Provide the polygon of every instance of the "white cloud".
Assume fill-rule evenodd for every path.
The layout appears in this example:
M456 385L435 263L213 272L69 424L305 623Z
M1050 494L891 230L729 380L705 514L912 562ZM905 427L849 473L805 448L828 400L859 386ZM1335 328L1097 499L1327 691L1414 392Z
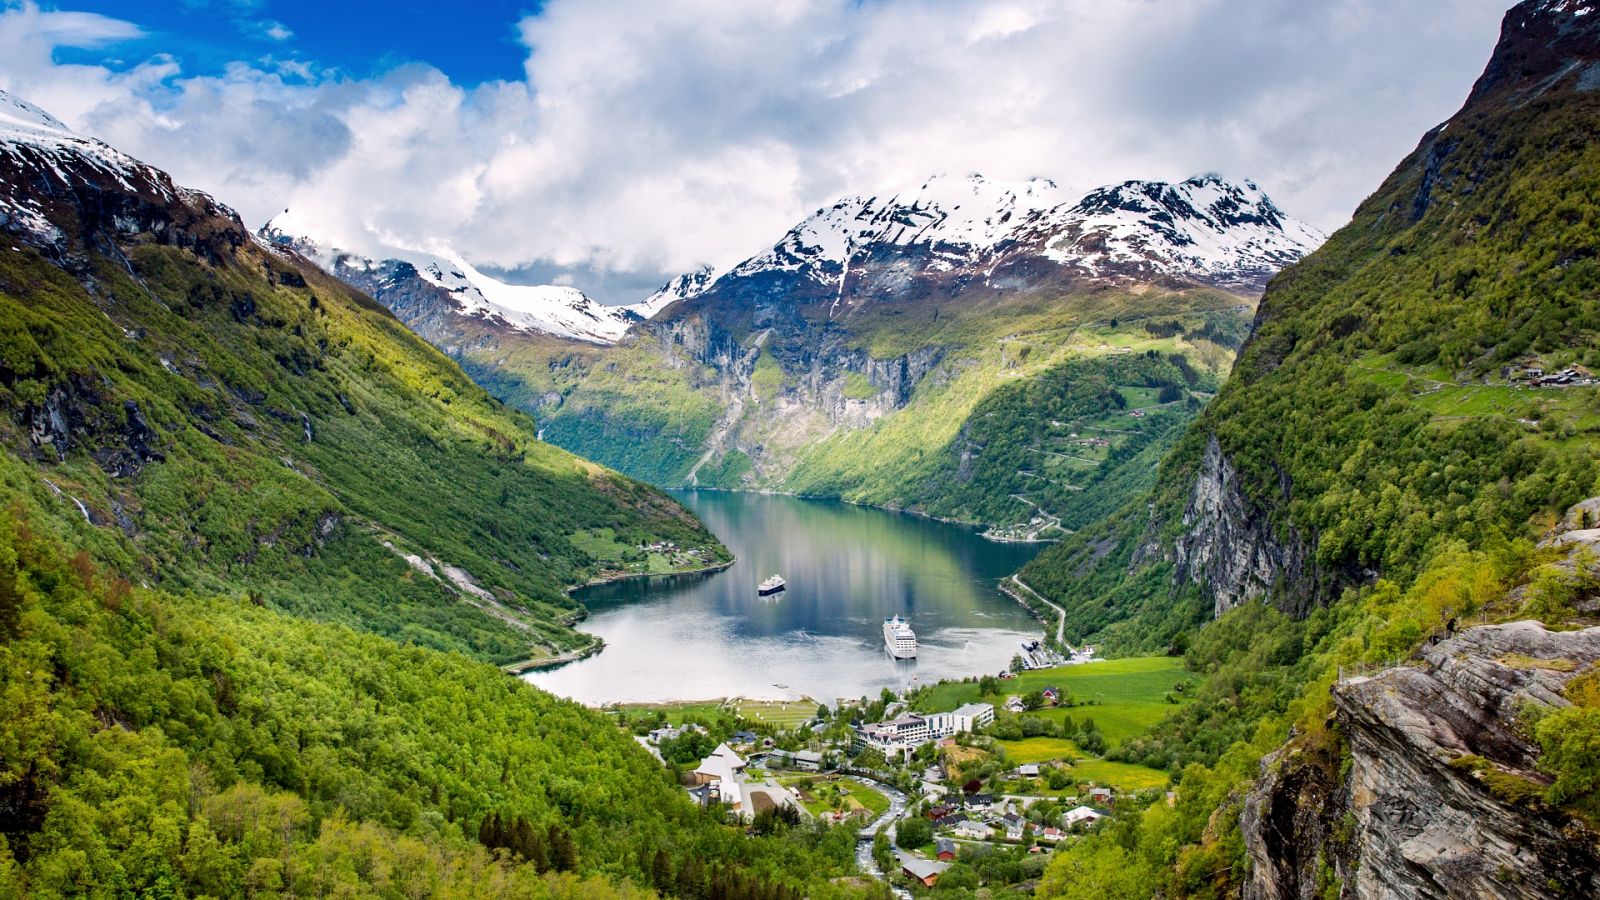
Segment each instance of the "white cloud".
M282 23L274 20L267 20L255 23L259 33L269 39L275 41L285 41L293 37L293 32Z
M770 243L801 216L843 194L880 192L917 184L930 172L980 172L999 179L1044 175L1078 189L1134 177L1177 178L1212 170L1261 182L1285 208L1326 228L1337 227L1426 130L1456 109L1488 56L1506 0L1058 0L780 0L762 5L691 0L553 0L519 27L529 49L524 80L462 88L431 68L413 65L364 81L300 64L238 63L221 77L188 77L163 58L125 72L54 64L49 50L74 41L109 40L138 27L94 16L16 8L0 17L0 84L239 207L253 224L290 205L349 245L377 239L413 245L447 241L477 263L507 268L590 270L628 283L709 263L728 264Z

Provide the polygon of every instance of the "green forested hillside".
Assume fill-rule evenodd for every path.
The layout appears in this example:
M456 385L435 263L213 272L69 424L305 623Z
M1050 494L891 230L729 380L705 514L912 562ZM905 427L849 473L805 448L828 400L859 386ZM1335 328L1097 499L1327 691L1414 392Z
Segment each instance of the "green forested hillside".
M1341 676L1407 661L1421 644L1468 624L1531 618L1561 629L1595 625L1593 567L1563 547L1537 545L1568 505L1600 492L1600 390L1580 369L1566 385L1534 387L1530 366L1552 372L1596 359L1600 304L1600 152L1600 97L1574 74L1595 61L1595 27L1561 5L1524 3L1511 12L1494 60L1462 112L1431 133L1324 247L1274 280L1229 382L1164 462L1157 487L1146 497L1036 558L1021 577L1068 609L1068 631L1115 647L1170 646L1201 678L1192 704L1115 755L1173 771L1177 802L1122 810L1108 831L1061 854L1039 888L1042 897L1234 896L1252 868L1238 822L1247 787L1260 776L1265 754L1285 750L1274 766L1337 786L1346 778L1350 750L1331 712L1329 687ZM1537 777L1484 774L1484 789L1531 817L1562 825L1572 841L1591 841L1597 799L1592 750L1600 725L1594 697L1572 692L1572 706L1543 718L1538 710L1523 711ZM1206 526L1226 530L1221 547L1248 552L1262 539L1242 517L1260 515L1280 548L1303 540L1311 562L1299 585L1280 570L1260 601L1245 601L1208 624L1218 567L1200 568L1198 582L1174 581L1180 548L1197 546L1191 503L1209 440L1234 468L1242 506ZM1315 888L1327 897L1351 890L1331 862L1346 850L1334 841L1319 849ZM1567 888L1554 873L1539 889L1558 895Z
M877 297L845 319L825 322L826 305L813 309L793 297L778 322L760 328L710 300L670 322L645 324L617 347L570 354L537 366L540 355L499 354L483 375L494 390L560 400L538 413L547 439L657 483L780 490L906 509L941 517L1005 526L1039 517L1072 528L1098 518L1110 498L1124 498L1148 486L1163 447L1197 411L1225 375L1250 310L1250 299L1211 288L1080 285L1003 292L974 286L958 297ZM523 370L549 391L530 391L513 383ZM1037 523L1014 530L1037 533Z
M887 423L862 435L840 435L807 454L787 483L806 494L841 495L854 500L909 507L936 515L978 522L1003 523L1029 519L1032 509L1060 522L1053 536L1096 520L1125 498L1140 494L1154 482L1155 463L1219 383L1216 373L1197 369L1182 351L1150 349L1135 353L1070 357L1039 372L1004 381L976 403L952 440L935 451L886 452L906 428Z
M95 257L91 274L93 290L31 249L16 244L0 255L0 352L7 376L0 380L0 438L10 450L1 464L9 490L32 496L132 576L200 590L253 593L275 607L505 662L572 646L579 638L561 623L577 610L562 587L638 563L591 557L572 541L579 532L612 528L629 546L672 539L712 563L726 554L692 517L664 495L535 440L531 421L499 404L379 307L312 268L245 245L237 258L213 260L163 245L131 247L126 268Z
M1255 329L1226 387L1166 465L1154 528L1169 544L1181 530L1182 505L1198 468L1205 437L1213 434L1239 472L1243 491L1279 525L1314 537L1314 560L1327 573L1375 571L1408 581L1438 549L1455 540L1477 546L1499 535L1519 535L1595 489L1600 413L1594 386L1532 388L1511 369L1533 359L1550 371L1595 360L1600 352L1600 200L1600 151L1593 142L1600 105L1597 94L1566 89L1510 104L1504 96L1483 96L1426 139L1325 247L1284 273L1270 287ZM1094 572L1078 578L1082 544L1070 543L1040 556L1024 576L1037 588L1088 606L1105 599ZM1097 529L1098 536L1117 534L1123 569L1148 517L1134 527L1122 516ZM1155 572L1126 602L1162 589L1163 572ZM1125 618L1136 610L1125 604L1107 619Z
M236 597L187 597L140 587L65 546L19 502L0 514L0 866L0 896L309 896L632 896L653 886L680 897L827 897L826 878L852 870L853 833L803 828L756 840L691 806L668 772L604 716L544 694L483 664L336 626L295 619Z

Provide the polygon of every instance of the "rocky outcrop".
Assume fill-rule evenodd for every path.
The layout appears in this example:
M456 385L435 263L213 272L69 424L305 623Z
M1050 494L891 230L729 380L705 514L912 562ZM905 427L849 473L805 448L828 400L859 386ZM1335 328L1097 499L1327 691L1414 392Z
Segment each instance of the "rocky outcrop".
M1251 500L1241 488L1238 472L1214 435L1210 436L1182 519L1183 529L1174 549L1175 579L1205 586L1212 597L1217 616L1247 600L1266 595L1280 608L1297 616L1307 613L1321 594L1321 577L1311 558L1311 548L1294 528L1277 529L1266 510ZM1290 484L1279 485L1283 500L1287 502Z
M1555 633L1532 621L1475 628L1424 648L1415 664L1343 679L1332 688L1337 728L1347 745L1346 775L1335 777L1342 767L1297 760L1292 749L1267 758L1262 779L1249 796L1241 825L1254 863L1246 896L1264 899L1316 897L1337 876L1344 898L1523 898L1600 896L1600 835L1538 800L1546 781L1522 726L1530 709L1568 704L1561 692L1570 680L1600 665L1600 628Z

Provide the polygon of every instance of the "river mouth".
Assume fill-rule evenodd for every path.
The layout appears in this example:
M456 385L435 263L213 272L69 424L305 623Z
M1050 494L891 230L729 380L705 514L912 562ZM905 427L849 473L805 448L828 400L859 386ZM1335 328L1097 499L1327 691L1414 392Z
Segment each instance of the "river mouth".
M597 655L556 669L527 673L526 680L556 694L588 704L675 702L727 697L790 699L809 697L827 703L1000 670L1042 628L997 585L1042 549L1041 545L992 543L976 529L906 514L837 502L722 491L674 491L738 557L735 564L724 571L626 581L584 588L575 593L592 611L580 629L603 638L607 648ZM918 635L919 649L916 660L895 660L884 647L882 621L896 614L909 618ZM758 596L757 585L773 574L783 575L788 588L770 596Z

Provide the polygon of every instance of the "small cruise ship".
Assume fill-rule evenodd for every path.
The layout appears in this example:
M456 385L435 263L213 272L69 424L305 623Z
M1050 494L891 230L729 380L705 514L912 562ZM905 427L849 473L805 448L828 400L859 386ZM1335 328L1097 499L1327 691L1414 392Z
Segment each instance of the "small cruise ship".
M775 574L762 582L758 585L758 594L761 596L766 596L786 590L786 582L780 575Z
M886 646L891 655L897 659L913 659L917 657L918 649L917 639L909 621L897 615L884 620L883 631Z

